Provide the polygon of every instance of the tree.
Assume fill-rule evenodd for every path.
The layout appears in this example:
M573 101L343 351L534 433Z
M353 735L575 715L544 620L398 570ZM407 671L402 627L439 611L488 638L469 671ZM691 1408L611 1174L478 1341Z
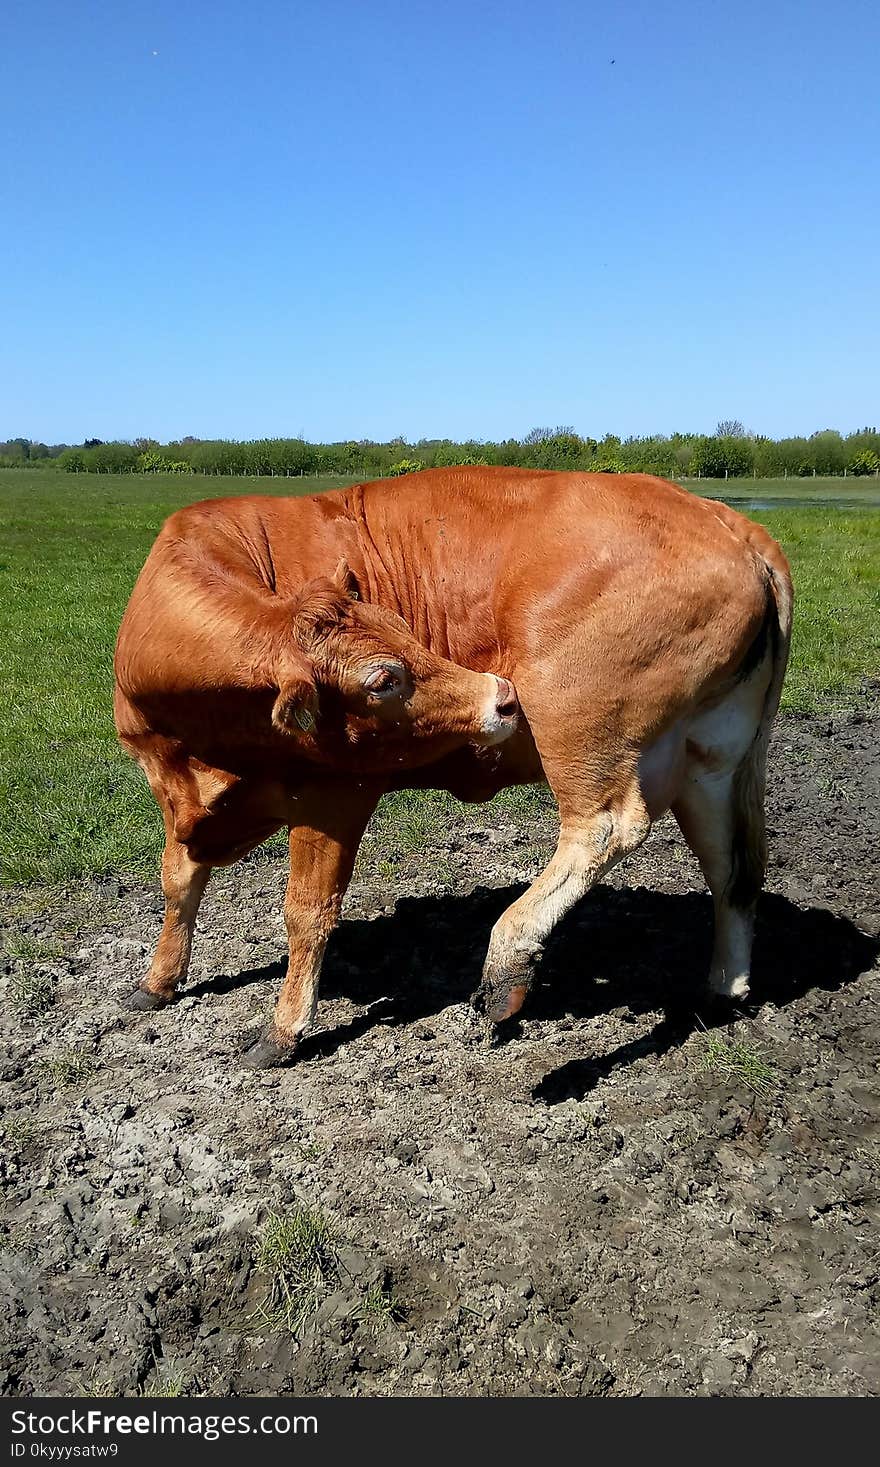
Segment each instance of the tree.
M567 425L554 427L536 427L529 431L522 440L523 445L527 447L534 447L552 438L566 435L577 436L574 427Z
M485 452L485 445L469 442L461 444L447 440L437 443L433 456L433 467L468 466L486 466L490 461Z
M639 472L675 477L690 472L713 477L736 476L753 472L760 477L875 473L880 459L880 434L875 427L866 427L844 436L831 427L805 436L775 440L747 432L739 420L721 420L712 436L679 433L621 437L608 433L599 441L576 433L571 427L535 427L522 439L492 441L422 438L412 445L400 437L384 443L349 440L326 444L307 443L302 437L253 440L200 440L190 436L164 444L146 436L125 443L89 438L83 446L50 445L20 437L0 443L0 464L9 469L59 460L61 469L102 474L139 471L138 457L153 455L147 471L232 475L343 474L367 480L428 467L464 465L505 465L553 470Z
M880 435L875 428L864 427L846 438L846 447L849 459L863 452L868 451L880 456Z
M819 475L834 475L842 472L846 461L846 449L840 433L835 430L828 429L813 434L809 441L811 452L811 465Z
M86 468L91 472L113 473L132 472L136 469L137 451L131 444L120 442L107 442L94 446L84 455Z
M686 475L690 467L693 456L693 441L682 437L680 442L672 442L673 475Z
M137 455L136 465L138 473L153 473L165 471L167 466L165 460L158 451L150 449L145 449Z
M880 456L871 449L865 449L855 455L850 461L848 468L851 473L858 476L863 476L871 474L877 474L880 469Z
M424 464L418 460L406 459L402 459L390 467L388 471L389 476L400 476L411 473L420 471L424 468Z
M779 440L773 445L771 457L774 467L774 473L781 471L792 474L797 474L801 463L809 461L810 455L809 441L801 436Z
M753 447L749 440L729 437L700 438L696 442L691 463L691 472L710 478L721 478L740 475L751 472L753 465Z

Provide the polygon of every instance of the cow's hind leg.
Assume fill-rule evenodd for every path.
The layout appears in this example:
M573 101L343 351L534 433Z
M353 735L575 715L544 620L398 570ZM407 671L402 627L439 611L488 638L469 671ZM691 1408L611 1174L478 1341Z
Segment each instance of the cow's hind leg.
M126 1007L135 1010L148 1010L163 1007L173 1000L177 986L186 975L190 959L193 931L197 915L212 869L211 864L193 860L186 849L166 824L166 843L162 860L162 887L165 900L165 917L162 930L149 971L144 979L126 1001Z
M289 948L288 970L271 1022L264 1034L246 1053L246 1063L257 1068L286 1064L294 1058L300 1039L311 1023L316 1009L321 966L328 939L337 922L363 833L381 795L381 788L361 781L350 785L316 783L298 791L293 807L290 831L290 871L284 906Z
M707 767L705 757L691 757L683 789L672 810L692 851L698 860L713 898L715 917L714 943L708 984L713 993L731 999L744 999L749 993L751 958L756 902L763 883L766 861L766 841L763 802L765 744L759 737L739 765L732 769L724 761L720 768Z
M557 848L549 864L525 893L504 912L492 931L480 989L473 998L492 1023L499 1023L519 1012L531 984L534 967L542 953L542 944L556 924L609 868L644 841L651 824L637 781L633 778L616 797L611 786L607 796L590 801L560 797L561 829Z

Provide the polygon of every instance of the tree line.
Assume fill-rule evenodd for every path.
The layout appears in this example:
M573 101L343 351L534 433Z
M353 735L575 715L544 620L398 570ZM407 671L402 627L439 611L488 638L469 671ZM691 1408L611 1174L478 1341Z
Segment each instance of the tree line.
M649 472L668 477L765 477L880 473L880 432L867 427L845 435L830 428L805 437L771 438L747 432L737 420L723 420L712 435L685 433L622 438L607 433L601 440L577 433L573 427L535 428L521 439L457 442L450 439L421 439L412 443L401 437L382 443L366 440L321 444L297 438L276 438L244 441L185 438L164 444L148 438L109 442L89 438L80 445L46 445L19 438L0 443L0 467L57 467L59 471L102 473L163 473L231 475L333 475L372 479L431 467L478 464L612 472Z

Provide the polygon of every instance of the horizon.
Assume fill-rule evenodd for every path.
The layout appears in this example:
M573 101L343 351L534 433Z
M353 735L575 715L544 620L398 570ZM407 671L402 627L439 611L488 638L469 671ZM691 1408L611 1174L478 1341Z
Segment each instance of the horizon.
M504 435L498 438L480 437L456 438L449 434L433 435L423 434L416 438L405 438L398 435L388 438L342 436L335 439L308 439L299 434L267 433L245 438L227 434L214 436L186 433L176 438L164 439L142 433L130 437L89 435L77 440L29 438L29 445L52 449L84 447L88 444L156 444L161 447L174 444L224 442L234 443L263 442L302 442L315 447L327 447L348 444L383 447L399 443L409 446L449 443L459 446L500 445L507 443L524 444L531 434L541 433L551 437L559 433L573 433L586 442L594 441L599 444L615 438L623 443L705 438L709 439L727 436L740 437L753 442L764 440L775 443L797 440L809 441L825 434L838 434L843 440L863 434L877 434L877 426L868 424L844 429L833 426L788 434L758 433L738 422L741 432L725 435L720 432L724 420L719 420L714 430L682 430L628 433L623 435L608 433L601 435L580 430L574 425L559 425L551 429L536 424L524 433ZM24 434L3 436L0 428L0 452L5 444L23 441Z

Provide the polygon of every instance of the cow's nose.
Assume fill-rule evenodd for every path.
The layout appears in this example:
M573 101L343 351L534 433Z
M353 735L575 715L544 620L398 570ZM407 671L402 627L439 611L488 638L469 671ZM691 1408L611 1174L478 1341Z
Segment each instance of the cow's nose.
M513 685L509 680L496 675L498 686L498 694L496 706L498 715L504 718L511 718L517 715L518 709L518 702Z

